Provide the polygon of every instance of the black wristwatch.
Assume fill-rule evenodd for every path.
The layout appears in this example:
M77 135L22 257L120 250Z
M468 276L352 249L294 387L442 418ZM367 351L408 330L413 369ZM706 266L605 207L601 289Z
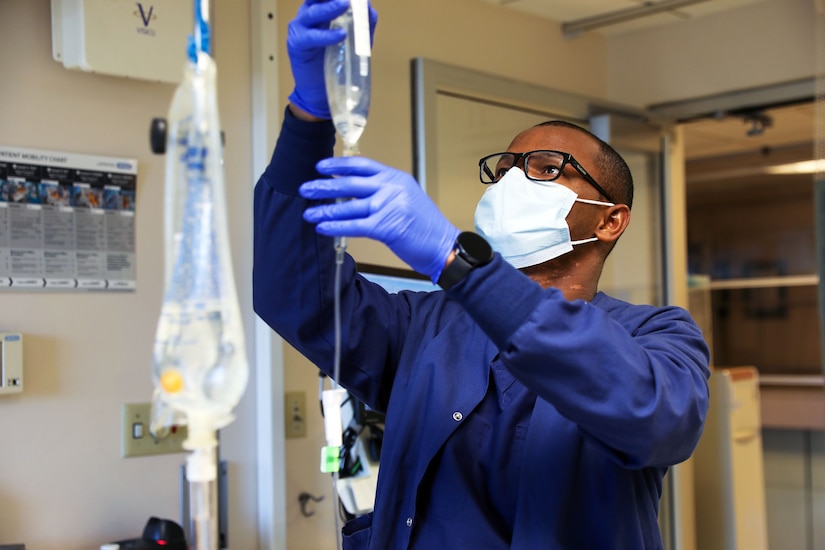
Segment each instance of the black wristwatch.
M437 284L445 290L449 289L457 283L472 269L489 263L493 258L493 251L490 245L484 238L473 232L461 232L455 241L454 258L442 272L438 280Z

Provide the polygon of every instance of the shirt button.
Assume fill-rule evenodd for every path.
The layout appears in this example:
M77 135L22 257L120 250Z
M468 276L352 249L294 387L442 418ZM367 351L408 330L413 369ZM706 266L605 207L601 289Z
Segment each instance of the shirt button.
M454 412L452 416L455 421L459 422L463 419L463 415L461 412L457 411L455 412Z
M406 525L407 527L411 527L413 523L413 519L410 517L409 516L406 520Z

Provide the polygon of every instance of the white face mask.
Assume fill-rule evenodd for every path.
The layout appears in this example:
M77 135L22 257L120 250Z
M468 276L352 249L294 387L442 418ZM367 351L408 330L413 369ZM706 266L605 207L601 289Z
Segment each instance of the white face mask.
M597 241L595 237L572 242L566 219L574 203L579 202L604 206L615 206L611 203L582 199L572 190L556 182L541 182L528 179L521 169L513 166L499 181L488 188L477 205L474 219L476 232L487 240L504 259L518 269L542 263L572 251L574 245Z

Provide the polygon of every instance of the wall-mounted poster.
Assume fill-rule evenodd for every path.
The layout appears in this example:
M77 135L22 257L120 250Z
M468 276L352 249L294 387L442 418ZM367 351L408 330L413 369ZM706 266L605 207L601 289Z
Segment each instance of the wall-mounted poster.
M135 286L135 196L137 176L137 160L0 146L0 290L82 290L133 290Z

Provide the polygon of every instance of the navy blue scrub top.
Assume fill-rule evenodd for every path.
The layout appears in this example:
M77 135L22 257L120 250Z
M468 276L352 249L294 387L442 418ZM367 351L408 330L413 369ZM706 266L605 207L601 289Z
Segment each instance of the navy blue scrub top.
M410 547L425 549L437 548L454 535L455 522L460 516L460 523L477 526L466 542L468 548L509 549L515 521L517 494L513 489L519 482L523 445L536 397L511 375L496 356L492 364L488 390L481 403L448 440L431 465L422 487L429 487L429 492L420 495L419 520L429 525L427 530L414 531Z

